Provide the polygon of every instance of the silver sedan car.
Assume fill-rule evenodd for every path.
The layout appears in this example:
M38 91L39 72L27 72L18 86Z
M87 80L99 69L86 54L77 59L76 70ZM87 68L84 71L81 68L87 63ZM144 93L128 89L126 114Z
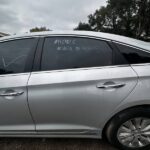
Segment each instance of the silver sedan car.
M103 33L89 32L68 31L66 32L48 32L6 37L0 39L0 137L60 137L83 138L94 138L98 139L105 138L111 143L120 149L129 150L139 150L150 149L150 44L138 40L116 35Z

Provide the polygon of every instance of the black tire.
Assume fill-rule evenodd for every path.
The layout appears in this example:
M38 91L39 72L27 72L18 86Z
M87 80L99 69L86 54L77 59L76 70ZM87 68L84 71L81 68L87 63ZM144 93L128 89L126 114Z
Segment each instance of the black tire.
M122 150L150 150L150 144L144 147L140 148L133 148L127 147L120 143L117 137L117 135L118 131L122 124L123 124L127 121L131 119L141 117L146 118L150 118L150 107L136 107L138 108L134 108L123 111L115 116L111 120L108 124L105 131L106 131L105 134L106 137L110 143Z

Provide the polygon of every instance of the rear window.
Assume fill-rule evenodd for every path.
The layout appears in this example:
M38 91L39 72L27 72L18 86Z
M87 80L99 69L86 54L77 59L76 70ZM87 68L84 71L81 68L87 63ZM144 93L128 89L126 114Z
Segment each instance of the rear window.
M150 63L150 53L148 52L143 51L138 49L123 45L120 44L116 44L120 51L127 61L131 64L135 64L146 63Z

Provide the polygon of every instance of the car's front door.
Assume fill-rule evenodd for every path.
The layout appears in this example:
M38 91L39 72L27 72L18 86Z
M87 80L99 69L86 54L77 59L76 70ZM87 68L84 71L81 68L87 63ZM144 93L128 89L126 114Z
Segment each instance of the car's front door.
M32 66L30 63L32 58L30 57L33 55L34 51L34 47L38 40L34 39L24 39L20 40L16 40L4 41L0 42L0 134L6 134L10 135L15 133L13 132L20 133L27 131L33 131L35 130L35 126L32 120L28 105L27 98L27 84L30 74L29 70L29 65Z
M52 37L44 39L45 40L41 62L41 68L39 72L32 73L28 84L29 98L29 103L36 125L36 130L40 132L48 132L52 134L57 133L62 134L65 132L69 134L75 134L79 133L84 134L97 132L97 130L100 126L104 119L108 117L112 111L122 100L128 96L135 86L137 82L137 77L135 73L130 66L113 66L113 52L106 41L96 40L96 39L73 37Z

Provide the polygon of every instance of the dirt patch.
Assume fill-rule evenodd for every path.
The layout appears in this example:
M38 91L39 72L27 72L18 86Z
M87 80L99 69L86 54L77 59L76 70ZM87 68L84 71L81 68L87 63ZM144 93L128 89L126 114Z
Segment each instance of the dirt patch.
M117 150L114 148L106 142L104 141L99 140L79 139L44 139L26 138L16 138L18 139L10 138L1 138L0 141L0 150Z

